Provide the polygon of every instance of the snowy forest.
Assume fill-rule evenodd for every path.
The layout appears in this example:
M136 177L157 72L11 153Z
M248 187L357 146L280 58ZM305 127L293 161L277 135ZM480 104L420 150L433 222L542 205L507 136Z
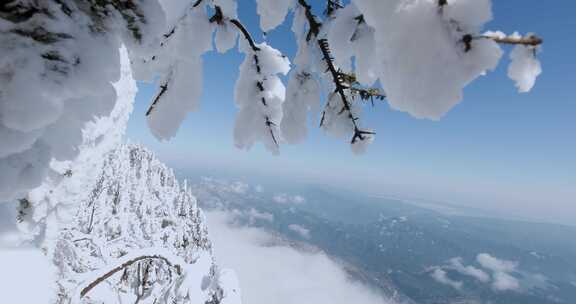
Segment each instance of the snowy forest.
M235 146L244 151L259 143L273 154L281 153L281 145L303 143L311 128L318 127L350 146L352 154L362 154L376 138L378 131L363 121L362 114L378 102L419 119L439 120L465 98L463 91L467 85L494 70L504 56L509 56L508 76L519 93L530 92L542 70L537 56L544 41L534 33L485 28L493 16L491 0L255 0L262 33L271 32L292 15L293 42L297 45L297 55L291 59L246 29L237 12L243 1L229 0L7 0L0 2L0 201L17 208L19 234L31 245L41 248L57 273L52 303L178 303L237 304L241 302L238 281L233 270L221 268L214 262L212 246L204 216L186 182L177 180L174 173L143 146L127 143L124 137L139 82L152 83L158 88L145 113L150 133L161 142L172 139L189 113L199 110L203 85L203 55L209 52L225 53L236 47L244 56L235 86L233 107L237 110L233 133Z

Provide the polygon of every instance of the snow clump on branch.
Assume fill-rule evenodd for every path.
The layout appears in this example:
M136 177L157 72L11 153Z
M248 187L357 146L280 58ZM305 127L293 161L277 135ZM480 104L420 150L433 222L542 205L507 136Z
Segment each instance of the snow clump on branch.
M286 90L277 75L289 72L289 62L266 44L258 44L259 52L251 46L257 44L243 27L237 15L238 3L234 0L135 0L127 2L121 0L37 1L12 0L0 5L0 187L0 201L21 198L54 171L49 165L51 161L71 161L77 158L83 141L82 131L90 121L110 115L116 101L116 93L112 84L120 78L120 46L127 48L135 80L151 82L159 78L159 88L147 112L148 124L153 135L160 140L172 139L189 112L198 110L202 89L202 54L212 50L213 38L218 52L225 52L235 46L239 35L242 43L239 49L247 55L234 93L239 112L234 133L236 146L246 149L259 141L276 154L281 142L296 143L303 141L307 133L308 113L319 120L328 134L345 135L355 151L362 151L374 138L375 132L365 129L360 114L363 100L385 99L393 109L404 111L418 118L439 119L461 100L464 87L497 66L503 52L499 44L516 44L510 55L512 62L508 72L520 92L530 91L542 69L535 55L542 40L532 35L526 37L482 34L485 24L492 19L491 0L353 0L346 5L333 5L322 21L307 0L256 0L261 29L266 32L283 23L291 10L294 14L293 24L298 50ZM270 71L262 61L262 74L254 73L254 54L272 59ZM325 96L325 108L319 107L321 96ZM366 88L373 85L384 90Z

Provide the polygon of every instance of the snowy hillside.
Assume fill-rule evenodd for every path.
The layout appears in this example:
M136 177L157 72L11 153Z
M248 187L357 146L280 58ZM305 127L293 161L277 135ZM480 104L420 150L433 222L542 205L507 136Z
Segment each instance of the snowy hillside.
M240 295L234 271L220 271L213 261L211 243L208 237L203 215L186 185L180 186L172 171L162 164L148 151L141 147L133 145L122 145L107 156L97 183L88 190L88 199L81 202L75 219L59 234L52 261L58 269L57 292L56 303L151 303L240 303Z

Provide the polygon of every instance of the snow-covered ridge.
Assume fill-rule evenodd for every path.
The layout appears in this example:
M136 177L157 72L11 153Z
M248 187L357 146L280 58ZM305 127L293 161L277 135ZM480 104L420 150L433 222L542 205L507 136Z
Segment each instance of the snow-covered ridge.
M89 194L87 199L80 202L77 214L72 222L60 232L52 259L58 271L56 303L122 303L126 301L144 303L234 303L239 303L240 296L234 273L230 271L220 271L213 262L212 249L202 212L198 207L195 199L185 184L181 186L176 179L173 172L142 147L135 145L120 145L116 150L108 154L97 182L86 190Z

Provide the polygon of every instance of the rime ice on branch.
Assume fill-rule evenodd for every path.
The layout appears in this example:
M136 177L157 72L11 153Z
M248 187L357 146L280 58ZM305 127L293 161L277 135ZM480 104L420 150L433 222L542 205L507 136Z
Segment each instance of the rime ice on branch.
M38 1L10 0L0 3L0 195L1 200L20 198L54 172L49 165L52 160L71 161L78 157L84 125L97 117L109 116L116 96L112 83L119 78L119 49L122 44L127 48L135 79L145 81L159 80L159 88L147 113L148 125L158 140L172 139L188 112L198 110L202 87L202 54L212 50L213 38L218 52L224 52L235 46L239 33L241 37L240 48L246 55L237 84L235 97L239 110L235 131L235 144L245 149L259 141L275 153L282 142L299 143L306 137L308 112L322 122L322 127L330 134L347 137L356 152L373 140L374 133L363 125L360 114L363 100L385 99L393 109L404 111L418 118L438 119L461 100L463 87L496 67L503 53L500 45L513 44L509 74L521 93L530 90L542 69L535 56L543 40L534 35L518 36L484 31L485 24L492 19L491 0L352 0L344 6L338 1L321 1L325 13L324 20L314 14L311 5L319 3L302 0L256 0L262 31L270 31L283 22L290 11L295 14L293 27L299 49L286 91L276 75L288 72L287 61L265 44L247 43L248 32L243 30L236 12L238 5L235 0L118 0ZM275 58L268 69L261 61L262 74L257 71L254 55ZM320 96L325 96L324 106L319 106Z
M274 153L278 153L280 136L279 123L282 119L282 113L281 106L284 101L285 93L285 88L277 74L287 74L290 68L290 61L277 50L264 43L256 44L244 26L236 19L231 19L223 15L223 11L219 6L215 6L215 15L209 20L222 26L235 27L241 34L240 50L245 54L245 58L240 67L240 74L235 86L235 100L239 110L236 121L234 132L236 147L248 149L257 141L262 141L267 148Z
M159 1L131 1L132 5L120 5L120 0L90 1L37 1L9 0L0 3L0 202L16 198L22 198L29 190L40 185L47 176L57 176L64 173L49 167L52 161L71 161L78 158L83 140L83 133L91 122L110 115L117 97L113 84L121 76L120 48L123 44L128 48L133 59L146 55L164 28L164 16Z

